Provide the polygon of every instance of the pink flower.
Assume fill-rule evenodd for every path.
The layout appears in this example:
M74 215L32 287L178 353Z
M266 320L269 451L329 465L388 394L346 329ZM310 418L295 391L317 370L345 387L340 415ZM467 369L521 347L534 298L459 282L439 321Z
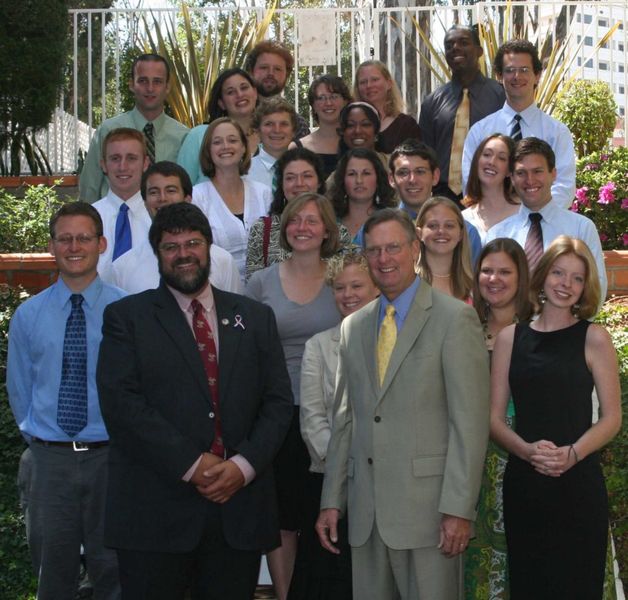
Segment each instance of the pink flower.
M608 241L609 238L607 234L603 232L600 232L599 235L601 241L604 242Z
M611 181L605 185L600 188L599 195L598 204L609 204L615 202L614 192L616 188L615 184Z
M586 185L582 187L577 189L575 193L577 205L582 206L589 206L589 200L587 196L589 189Z
M621 237L622 237L622 241L624 246L628 246L628 233L624 233Z
M602 162L603 161L607 161L609 158L609 154L602 154L600 158Z
M577 199L575 200L574 200L569 208L572 212L576 212L577 213L579 209L579 203Z
M628 198L624 198L622 201L621 205L621 209L624 210L628 210Z
M596 163L587 163L589 164L585 165L584 170L590 171L591 170L597 170L599 167L600 166Z

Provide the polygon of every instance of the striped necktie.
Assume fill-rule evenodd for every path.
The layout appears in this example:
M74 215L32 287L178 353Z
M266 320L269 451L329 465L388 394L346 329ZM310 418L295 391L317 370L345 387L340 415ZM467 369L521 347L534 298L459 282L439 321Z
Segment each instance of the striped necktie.
M514 142L517 142L522 139L522 135L521 124L522 117L519 113L514 116L514 123L510 135Z
M530 271L531 274L534 270L543 253L543 235L541 225L542 215L539 213L529 213L530 227L525 242L524 250L527 258Z
M155 163L155 147L154 130L154 126L152 122L147 122L143 130L144 135L146 142L147 155L152 165Z

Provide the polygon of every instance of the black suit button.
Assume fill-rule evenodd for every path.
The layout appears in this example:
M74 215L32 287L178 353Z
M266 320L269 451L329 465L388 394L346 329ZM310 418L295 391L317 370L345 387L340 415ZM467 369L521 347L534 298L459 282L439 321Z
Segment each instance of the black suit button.
M214 419L215 417L215 413L213 411L208 414L208 415L210 419Z
M374 419L375 422L378 423L381 421L381 417L378 415L379 416L375 416Z
M372 465L373 464L373 460L372 458L368 458L367 461L369 465Z

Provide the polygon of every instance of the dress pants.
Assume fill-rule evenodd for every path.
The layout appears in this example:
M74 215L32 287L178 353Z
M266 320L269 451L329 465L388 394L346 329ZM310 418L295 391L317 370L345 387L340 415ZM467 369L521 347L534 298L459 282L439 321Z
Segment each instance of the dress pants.
M353 570L353 599L365 600L459 600L462 588L462 563L460 557L445 558L437 547L432 547L404 550L395 550L387 547L381 538L375 522L370 537L363 546L352 547L351 551Z
M18 478L21 500L25 516L28 543L34 570L38 577L37 600L74 600L78 586L81 544L84 548L88 574L94 590L94 600L120 600L120 592L117 559L114 551L103 546L104 515L107 478L108 449L105 447L76 452L72 448L48 446L33 441L29 451L22 456Z
M221 510L218 504L208 501L203 534L198 546L188 553L149 552L117 548L122 589L122 600L183 600L188 589L193 600L252 600L256 589L262 552L237 550L228 545L223 535Z

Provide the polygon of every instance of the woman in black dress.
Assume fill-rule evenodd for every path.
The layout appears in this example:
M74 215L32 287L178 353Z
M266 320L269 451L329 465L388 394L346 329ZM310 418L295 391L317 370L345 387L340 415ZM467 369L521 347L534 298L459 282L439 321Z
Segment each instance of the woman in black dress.
M533 275L531 289L539 315L535 321L506 327L498 336L493 354L491 393L491 436L510 453L504 477L504 516L508 553L511 600L592 600L602 598L608 527L607 497L597 451L613 438L621 424L620 393L616 357L611 338L604 328L588 321L597 312L600 292L595 262L586 244L576 239L560 235L543 255ZM516 427L514 432L506 425L506 407L511 393L515 404ZM599 419L592 425L592 395L594 385L599 399Z

